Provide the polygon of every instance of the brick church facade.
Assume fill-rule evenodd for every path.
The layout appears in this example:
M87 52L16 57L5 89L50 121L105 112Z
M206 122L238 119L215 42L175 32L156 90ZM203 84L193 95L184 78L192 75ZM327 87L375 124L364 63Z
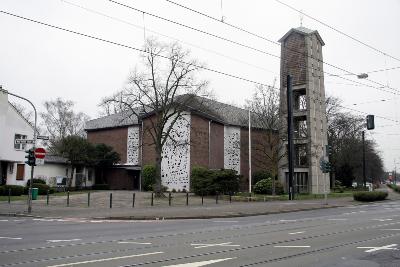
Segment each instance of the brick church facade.
M163 149L162 158L162 183L170 190L190 190L190 177L191 169L195 166L200 166L212 169L232 169L242 176L240 183L243 191L248 191L249 166L248 110L243 109L212 100L200 97L196 97L198 104L187 108L174 125L172 134L174 139L181 145L177 146L167 142ZM92 143L103 143L112 147L120 154L121 162L105 172L106 179L111 189L122 189L137 190L141 189L141 171L143 166L149 164L155 164L156 155L150 134L142 129L150 127L150 117L144 117L140 119L136 116L122 112L89 121L86 126L88 141ZM272 130L257 127L257 121L252 121L251 137L252 147L251 153L252 157L252 173L262 170L270 170L278 167L272 165L265 154L266 144L265 133ZM274 136L278 137L277 131L273 131Z

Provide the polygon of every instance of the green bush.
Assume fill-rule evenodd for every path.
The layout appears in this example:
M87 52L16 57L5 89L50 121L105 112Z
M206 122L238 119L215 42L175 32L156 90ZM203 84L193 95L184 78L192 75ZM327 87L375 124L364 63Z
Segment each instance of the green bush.
M33 184L46 184L46 181L41 179L33 178ZM26 185L29 187L30 185L30 180L32 179L30 179L28 180Z
M396 185L392 184L387 184L387 186L394 190L396 192L400 193L400 187Z
M32 188L38 188L38 194L41 195L46 195L48 190L50 190L50 187L48 185L40 183L33 183L32 186Z
M1 187L3 187L3 190L0 190L0 194L1 193L4 195L8 195L9 193L9 189L11 189L11 195L14 196L19 196L23 194L24 192L24 186L14 185L5 185ZM1 192L2 191L4 192Z
M254 187L254 193L259 194L272 194L272 178L266 178L268 179L264 179L256 183ZM284 193L283 185L279 182L280 181L275 180L275 193L278 195L280 195Z
M0 186L0 196L4 196L5 194L5 190L4 186Z
M143 190L148 191L152 191L154 186L156 182L156 166L154 165L145 165L143 168L142 174L143 182Z
M335 180L335 185L334 183L333 191L336 192L343 193L345 189L344 185L343 187L341 181L337 180Z
M365 192L359 191L361 192L354 192L353 195L354 200L359 201L363 201L367 202L374 201L378 201L383 200L387 198L388 194L387 192L379 191L368 192L364 191Z
M92 185L92 189L95 190L109 190L109 185L107 184L94 184L96 185Z
M265 179L271 178L272 176L270 172L264 170L262 171L257 171L252 174L252 185L254 185L258 182Z
M204 194L205 195L213 195L217 193L221 193L225 194L237 192L239 190L239 186L240 176L233 170L224 169L218 170L210 170L206 168L202 167L193 167L191 175L191 191L198 195Z

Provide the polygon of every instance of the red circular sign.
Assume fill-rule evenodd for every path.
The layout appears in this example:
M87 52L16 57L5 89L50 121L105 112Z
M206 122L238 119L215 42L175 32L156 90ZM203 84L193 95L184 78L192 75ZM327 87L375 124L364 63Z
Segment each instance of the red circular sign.
M36 148L34 152L35 156L35 158L42 159L45 157L46 153L45 149L43 148Z

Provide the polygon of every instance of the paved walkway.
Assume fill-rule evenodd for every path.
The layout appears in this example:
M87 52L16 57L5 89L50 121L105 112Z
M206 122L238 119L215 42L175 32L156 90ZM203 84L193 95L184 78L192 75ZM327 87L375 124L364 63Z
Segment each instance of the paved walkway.
M323 199L284 201L248 202L230 202L228 196L223 200L219 199L217 204L215 198L204 198L202 206L201 197L189 196L189 206L186 206L186 194L175 194L172 200L172 206L169 206L167 198L161 200L155 199L152 206L150 205L151 201L151 194L129 191L103 191L90 193L90 207L88 207L88 194L82 194L71 195L68 208L67 206L67 197L51 197L48 205L46 205L46 198L33 201L32 211L31 215L41 217L101 218L114 219L169 219L202 218L234 217L277 213L347 206L361 204L355 201L350 197L336 198L328 199L327 206ZM26 201L15 201L10 204L6 202L0 202L0 214L4 215L21 216L28 215ZM400 195L389 189L389 199L394 200L400 199ZM112 193L112 208L109 207L110 193ZM132 207L133 193L135 193L135 207Z

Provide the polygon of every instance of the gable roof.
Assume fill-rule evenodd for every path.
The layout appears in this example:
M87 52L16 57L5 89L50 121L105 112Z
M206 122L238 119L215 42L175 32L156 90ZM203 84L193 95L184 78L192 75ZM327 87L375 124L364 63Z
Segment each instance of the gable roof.
M177 101L184 102L188 110L189 111L200 116L205 117L216 122L227 125L244 127L248 127L248 110L237 107L204 97L189 95L182 95L177 97ZM128 111L124 111L122 112L88 121L85 128L86 131L92 131L101 129L123 127L134 125L138 125L139 121L137 116ZM263 128L256 120L252 120L252 127L259 128ZM188 97L192 98L190 100L184 99Z
M12 103L8 101L9 106L11 106L14 111L29 125L32 129L34 129L34 125L32 125L32 123L26 119L26 118Z
M302 27L293 28L286 33L283 37L279 39L279 42L282 43L284 42L286 38L294 32L296 32L302 35L307 36L314 34L315 34L317 38L320 42L323 47L325 44L318 32L317 30L313 30L300 26Z

